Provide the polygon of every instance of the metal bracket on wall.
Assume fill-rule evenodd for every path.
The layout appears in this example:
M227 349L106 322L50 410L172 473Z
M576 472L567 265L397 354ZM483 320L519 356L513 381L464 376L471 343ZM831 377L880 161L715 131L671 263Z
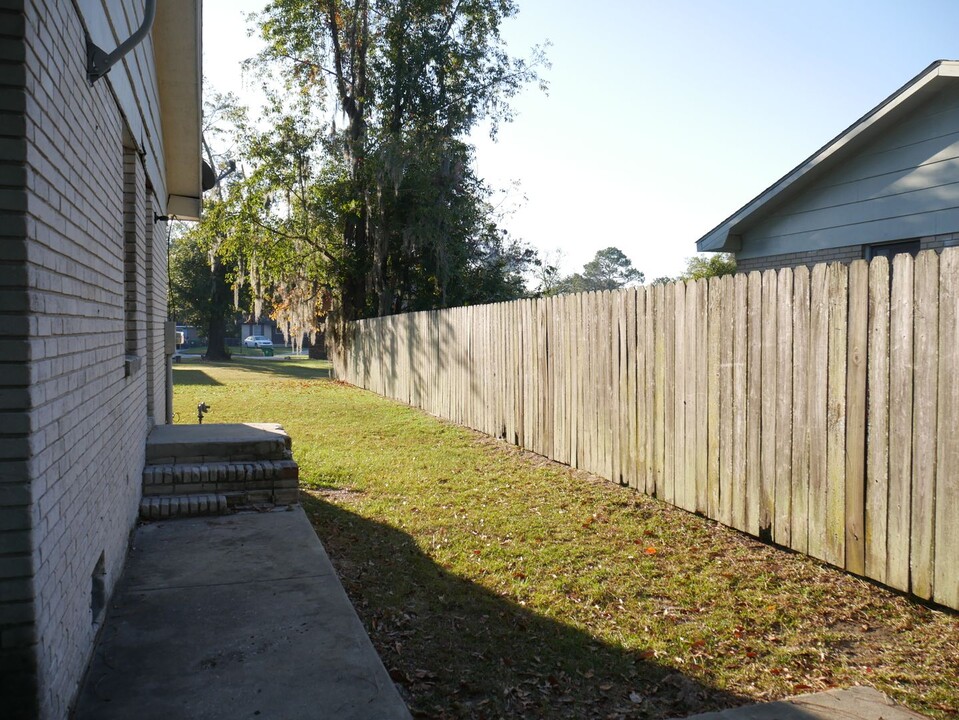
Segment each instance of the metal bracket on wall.
M156 12L156 0L146 0L144 11L144 18L139 28L113 51L108 54L94 43L93 43L88 34L86 39L88 79L91 85L108 73L111 68L131 50L143 40L149 32L153 24Z

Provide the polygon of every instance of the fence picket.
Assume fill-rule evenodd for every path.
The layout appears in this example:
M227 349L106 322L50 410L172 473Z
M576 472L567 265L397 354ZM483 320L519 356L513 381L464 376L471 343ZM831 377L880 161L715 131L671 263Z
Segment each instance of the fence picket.
M849 301L847 340L846 416L845 489L845 567L851 572L861 575L865 573L865 459L867 362L866 358L868 335L868 263L858 259L849 266Z
M880 582L885 582L887 558L887 527L889 480L889 363L890 281L888 260L884 257L877 257L871 261L869 268L867 379L867 455L866 462L865 575Z
M940 259L939 336L939 400L937 434L937 453L934 600L954 609L959 608L959 521L959 442L959 383L955 380L959 363L959 248L945 249Z
M747 417L747 387L746 378L748 341L747 286L747 275L738 275L725 282L732 288L732 316L731 331L732 355L732 399L731 404L732 420L731 477L733 497L731 523L734 528L747 531L747 475L746 471L747 453L746 423Z
M775 493L773 521L773 539L780 545L791 546L792 447L792 405L793 295L793 269L787 268L779 272L777 280L777 303L776 307L777 347L776 392L777 396L775 453L776 457Z
M762 401L761 440L760 454L762 470L760 512L760 536L770 540L773 535L773 523L775 515L776 485L776 431L778 386L777 365L778 355L777 314L778 280L775 270L766 270L762 276L762 331L761 340L762 354L761 383L764 389Z
M808 383L810 304L809 272L807 267L801 266L794 269L793 284L793 379L791 517L790 523L791 547L803 553L807 552L808 544L809 459L808 406Z
M935 490L936 486L938 365L939 347L938 339L939 311L939 258L935 250L920 252L915 261L915 290L914 363L915 368L910 562L910 591L925 600L933 596L935 521Z
M708 284L706 279L695 281L698 289L696 311L696 366L695 370L696 394L696 459L694 472L696 501L695 508L696 512L704 514L708 511L708 490L706 480L708 431L708 415L707 400L708 388L707 365L708 339L707 311L708 301Z
M732 281L728 276L721 278L721 304L719 367L719 520L728 526L733 524L732 514L733 500L736 493L733 487L734 481L732 474L733 443L735 439L733 434L732 379L733 337L728 330L732 325L733 310L730 300L732 296Z
M708 497L707 516L714 518L720 518L720 487L719 483L720 465L720 351L721 324L720 320L721 306L722 278L712 277L708 282L709 287L707 309L708 316L707 363L708 386L707 391L707 423L708 427L707 450L707 493Z
M911 500L911 473L913 406L913 305L914 289L913 258L906 254L899 254L893 260L890 324L889 466L889 487L887 533L892 542L887 543L886 583L895 588L909 590L909 551Z
M826 541L826 561L843 568L845 560L845 491L846 377L848 294L848 268L840 263L829 265L829 336L827 381L828 385L827 434L827 453L826 520L827 524Z
M685 367L686 361L686 342L685 321L686 285L681 281L672 284L675 291L674 306L674 328L672 336L674 343L673 361L674 365L673 448L673 504L686 509L685 456L686 435L685 426L686 379Z
M810 314L810 341L808 387L809 468L808 517L808 553L814 557L825 559L826 488L827 482L827 372L829 339L828 330L827 265L815 265L811 273L810 292L811 303Z
M762 361L762 278L760 273L754 271L748 275L747 286L748 309L747 320L748 351L747 356L747 380L746 479L746 531L754 535L759 535L760 521L761 480L762 474L761 455L762 379L761 371Z
M654 396L653 439L653 495L661 500L665 497L666 472L666 452L665 438L666 434L665 409L667 403L666 380L667 343L665 338L666 326L665 320L666 310L666 289L662 284L653 287L653 309L651 326L653 335L650 345L654 351L654 373L653 392Z
M685 374L684 421L685 450L684 469L684 509L692 512L696 512L696 479L698 444L697 373L699 364L698 359L698 331L697 316L699 289L696 281L690 281L686 287L685 318L685 335L684 370Z
M675 505L675 476L676 418L675 409L676 399L675 344L675 324L676 284L665 285L663 317L664 321L665 355L664 367L665 371L664 388L665 405L664 410L664 438L665 442L662 499Z
M657 409L655 398L656 370L656 343L654 309L654 297L657 287L644 290L645 299L644 316L645 335L644 342L645 368L645 383L644 388L646 415L643 424L643 444L646 461L645 476L645 492L654 497L656 492L655 455L655 420Z

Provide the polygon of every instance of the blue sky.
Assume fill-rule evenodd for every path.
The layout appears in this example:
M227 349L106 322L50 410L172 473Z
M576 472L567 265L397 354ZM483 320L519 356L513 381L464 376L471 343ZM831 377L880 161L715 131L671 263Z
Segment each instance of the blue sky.
M845 0L788 2L744 0L594 0L590 4L567 0L518 0L521 13L502 29L513 54L525 54L531 46L550 40L549 94L532 87L515 100L516 121L501 128L495 144L482 132L475 133L478 172L494 187L503 189L504 226L544 252L561 251L564 272L577 271L599 249L613 244L623 250L649 278L681 272L685 258L695 253L694 241L788 171L936 59L959 59L959 4L953 0ZM254 41L246 39L242 12L261 8L264 0L204 0L205 73L217 89L245 92L238 63L257 49Z

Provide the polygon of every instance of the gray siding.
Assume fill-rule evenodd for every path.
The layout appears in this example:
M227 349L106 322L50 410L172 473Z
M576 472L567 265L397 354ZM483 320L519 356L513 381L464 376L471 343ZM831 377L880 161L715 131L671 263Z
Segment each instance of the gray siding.
M944 234L959 231L959 87L950 87L934 95L929 101L889 129L877 140L816 181L799 195L745 233L737 259L742 260L768 255L786 254Z

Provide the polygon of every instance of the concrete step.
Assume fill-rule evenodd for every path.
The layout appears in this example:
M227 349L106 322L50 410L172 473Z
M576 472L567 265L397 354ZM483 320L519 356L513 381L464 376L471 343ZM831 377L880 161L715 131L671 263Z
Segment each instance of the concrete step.
M145 520L156 520L180 517L192 517L206 515L219 515L226 514L229 510L227 495L208 493L185 496L146 497L141 500L139 509L140 517Z
M153 465L272 460L292 459L292 440L279 424L271 423L251 424L158 425L151 431L146 444L146 465Z
M285 459L238 462L175 463L147 465L143 472L143 498L170 496L184 496L206 493L230 495L231 505L242 504L292 504L298 502L298 466L294 460Z

